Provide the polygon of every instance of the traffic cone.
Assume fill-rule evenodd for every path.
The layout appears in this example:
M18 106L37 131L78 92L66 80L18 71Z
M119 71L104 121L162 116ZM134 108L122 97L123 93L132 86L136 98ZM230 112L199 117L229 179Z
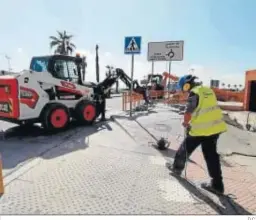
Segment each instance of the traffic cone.
M4 194L4 186L3 179L2 168L3 170L2 161L2 157L0 153L0 195Z

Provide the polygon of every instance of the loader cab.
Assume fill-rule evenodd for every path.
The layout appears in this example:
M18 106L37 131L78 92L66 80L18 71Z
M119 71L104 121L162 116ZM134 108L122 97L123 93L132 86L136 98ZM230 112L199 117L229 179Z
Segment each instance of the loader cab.
M63 80L71 82L82 85L83 78L82 75L82 68L86 65L82 65L83 63L83 59L79 57L75 57L62 55L53 55L51 56L47 56L33 57L31 61L30 68L32 71L41 72L47 72L51 73L53 77Z
M161 84L162 82L163 76L160 74L149 74L148 77L148 81L152 83Z
M162 82L163 78L164 77L160 74L149 74L148 77L148 81L149 83L147 87L150 91L153 87L154 89L152 90L163 90ZM153 86L154 84L154 88Z

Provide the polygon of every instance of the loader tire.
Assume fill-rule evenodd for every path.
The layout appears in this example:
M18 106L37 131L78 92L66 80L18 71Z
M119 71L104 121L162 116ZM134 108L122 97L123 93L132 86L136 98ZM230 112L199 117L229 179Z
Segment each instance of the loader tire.
M96 119L97 115L97 110L96 106L93 102L85 100L79 102L76 107L75 110L75 117L79 124L89 125L93 124Z
M61 104L56 104L51 104L46 107L43 112L41 116L41 121L44 128L47 132L54 132L61 131L67 128L69 124L70 120L70 118L69 111L67 107Z

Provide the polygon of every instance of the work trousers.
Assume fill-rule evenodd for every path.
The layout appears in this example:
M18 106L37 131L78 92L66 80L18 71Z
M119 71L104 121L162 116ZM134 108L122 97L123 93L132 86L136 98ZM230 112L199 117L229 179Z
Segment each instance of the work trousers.
M99 106L99 110L101 115L101 118L105 118L106 104L106 100L107 99L103 98Z
M149 95L147 90L145 90L144 92L143 90L142 96L143 94L143 98L146 104L149 104Z
M222 183L222 174L219 154L217 152L217 143L219 136L219 134L215 135L209 136L196 136L198 137L187 135L186 137L183 141L175 155L174 166L175 169L183 170L185 166L186 158L187 160L190 156L199 145L201 145L203 154L207 165L209 175L212 179L213 183L217 185Z

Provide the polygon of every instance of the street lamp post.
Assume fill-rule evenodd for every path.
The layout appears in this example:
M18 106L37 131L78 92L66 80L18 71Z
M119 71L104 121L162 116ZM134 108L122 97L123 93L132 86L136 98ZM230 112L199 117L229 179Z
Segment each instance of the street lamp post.
M7 55L5 55L6 60L7 58L9 73L11 70L11 66L10 62L11 58Z
M11 62L10 64L11 57L10 57L5 53L0 53L0 55L4 55L6 60L7 60L8 68L9 71L11 71Z

